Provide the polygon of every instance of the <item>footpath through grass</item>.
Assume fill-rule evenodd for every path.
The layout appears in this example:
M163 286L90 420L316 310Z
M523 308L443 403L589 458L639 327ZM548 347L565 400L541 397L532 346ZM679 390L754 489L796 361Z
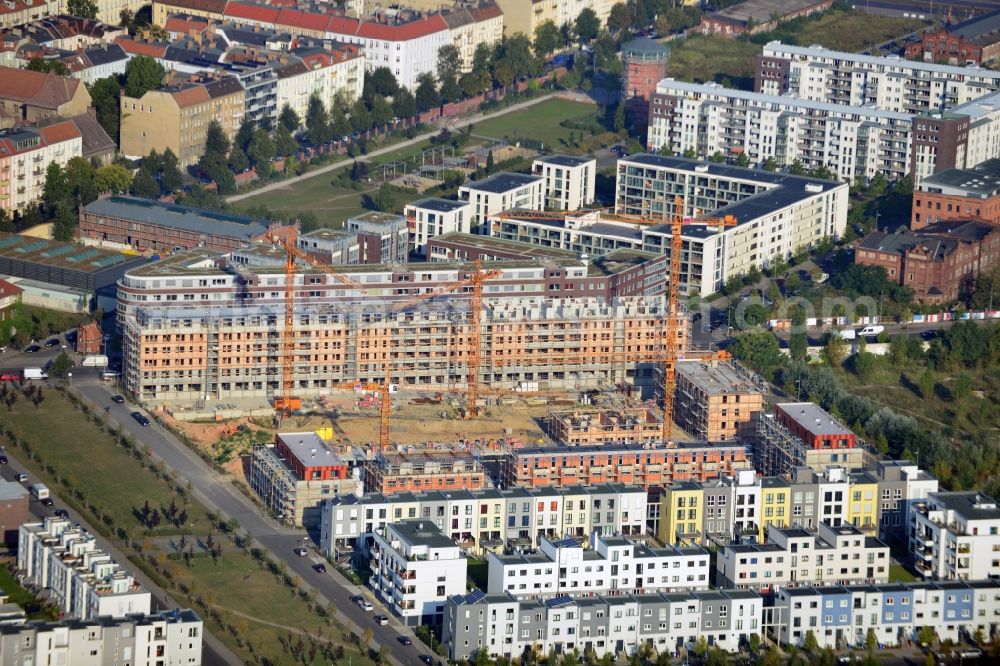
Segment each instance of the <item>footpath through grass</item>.
M225 524L192 497L186 483L151 461L145 450L104 423L105 413L60 390L47 389L37 409L23 394L9 407L0 399L0 441L25 462L30 475L44 481L109 537L115 539L134 567L139 566L178 601L199 611L208 629L246 663L311 664L331 663L349 657L353 663L365 666L372 661L362 656L363 640L331 617L331 612L301 588L301 581L287 572L232 524ZM147 500L152 508L167 507L172 501L187 514L184 524L148 527L137 516ZM0 587L7 588L0 572Z

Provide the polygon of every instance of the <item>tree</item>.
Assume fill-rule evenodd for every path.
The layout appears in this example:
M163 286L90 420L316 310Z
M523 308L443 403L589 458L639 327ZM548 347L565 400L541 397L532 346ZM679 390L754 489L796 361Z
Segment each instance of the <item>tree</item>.
M314 93L310 97L308 101L307 114L305 122L307 139L314 145L319 145L331 139L331 131L327 111L322 101L318 95Z
M847 344L838 332L828 332L825 337L823 353L825 361L832 367L837 367L841 365L847 352Z
M215 157L223 157L228 154L230 147L230 142L220 124L217 120L211 120L206 131L206 140L205 155Z
M789 173L793 175L805 175L806 171L805 167L800 160L795 160L789 167Z
M563 40L562 35L557 26L550 19L540 24L536 29L534 35L533 49L537 57L543 58L552 53L563 45Z
M609 31L614 34L618 34L629 29L632 24L632 11L628 5L621 2L612 5L609 16L607 20L607 26Z
M275 156L275 145L268 133L259 127L254 133L248 148L247 154L256 170L257 175L261 178L266 178L270 176L272 172L272 166L271 161Z
M717 151L709 156L708 160L713 163L723 163L727 160L721 152Z
M372 128L372 117L370 113L362 100L358 98L352 106L350 112L350 121L352 129L357 132L364 132Z
M920 644L924 646L933 646L937 638L936 630L931 626L922 626L918 632L917 639Z
M356 182L366 180L369 174L369 168L366 162L355 160L352 167L350 176L351 180Z
M397 81L391 69L385 66L376 68L370 73L366 75L365 82L370 83L373 91L377 95L385 97L393 97L400 89Z
M237 147L234 147L230 152L226 163L229 170L230 170L235 174L239 174L247 171L250 167L250 163L249 158L245 152Z
M735 161L735 165L741 167L745 168L750 166L751 162L749 156L744 152L738 155Z
M803 640L803 649L811 654L816 652L819 648L817 639L813 631L808 630Z
M372 203L374 208L379 211L386 212L391 212L397 208L397 201L395 193L392 188L388 183L383 183L372 198Z
M934 371L928 366L921 375L918 381L918 384L921 396L925 399L931 399L934 394L934 390L936 383Z
M954 400L960 402L965 400L971 394L973 385L972 380L969 374L962 372L955 378L951 392Z
M488 151L485 167L487 174L491 174L495 170L495 166L493 150Z
M50 369L51 374L57 377L66 377L74 364L64 349L54 360Z
M867 383L870 379L877 365L877 359L874 354L866 351L860 351L852 358L852 368L854 372L863 382Z
M372 105L371 113L373 124L377 127L386 125L392 122L393 116L393 108L389 101L382 97L376 97Z
M65 201L58 206L53 224L53 238L58 241L67 242L73 240L78 221L78 217L70 201Z
M70 73L64 63L59 60L47 60L36 57L31 59L25 69L32 71L56 74L62 76L68 76Z
M865 639L865 646L867 650L871 651L878 647L877 637L873 628L868 628Z
M160 190L159 186L147 170L143 169L139 169L134 176L130 185L129 192L134 196L146 198L158 198L160 194Z
M440 105L440 97L435 86L434 77L429 73L425 72L418 77L418 86L415 95L416 106L419 112L423 112Z
M70 190L70 198L71 206L76 209L93 201L98 197L98 191L94 182L94 168L90 161L80 157L73 157L67 163L64 169Z
M792 329L789 341L789 350L791 358L796 361L805 361L808 353L808 337L805 324L806 324L805 310L801 307L796 307L791 316Z
M71 16L92 19L96 19L98 10L97 5L91 0L68 0L67 5L67 11Z
M119 139L120 113L120 85L116 76L96 80L89 88L89 92L96 111L96 119L111 139L117 143Z
M239 127L233 142L233 146L239 148L249 154L249 146L258 128L250 118L245 116Z
M615 132L621 134L625 132L626 126L625 102L620 100L615 110L613 123Z
M783 357L776 337L771 332L760 330L752 330L740 334L729 349L734 357L743 361L757 372L767 377L771 377L775 369L783 363Z
M579 13L574 22L574 30L577 37L581 43L586 44L596 38L600 30L600 23L598 18L593 9L586 7Z
M95 170L94 179L95 186L99 193L110 192L116 194L121 194L127 192L132 178L130 171L122 165L116 164L110 164L99 167Z
M170 194L181 189L184 183L183 173L180 168L178 157L168 147L161 156L159 171L159 178L161 190L164 194Z
M443 102L447 103L451 103L459 101L462 99L462 90L455 78L446 78L441 81L440 94Z
M461 54L457 47L453 44L446 44L439 49L437 57L437 65L436 70L438 81L443 84L446 80L456 81L461 71L462 65Z
M131 59L126 67L125 78L125 95L135 98L140 97L150 90L158 89L162 84L165 72L163 67L154 59L148 56L140 55Z
M298 150L298 145L289 129L280 123L274 134L274 148L276 156L285 157L293 155ZM379 99L384 102L382 98Z
M293 133L298 130L300 124L300 120L296 112L287 103L283 105L279 115L279 121L280 125L286 128L289 132Z
M772 157L767 157L760 166L763 170L772 172L777 170L778 166L776 160Z
M472 71L482 73L490 73L491 65L495 55L495 50L488 44L481 42L477 44L474 53L472 67Z
M392 106L394 115L399 118L408 118L416 115L417 111L416 101L412 93L407 88L400 88L393 98Z
M328 131L331 139L338 138L346 138L351 132L351 124L345 111L346 105L342 106L338 104L330 109L329 118Z
M505 39L498 50L497 57L497 67L504 65L509 67L513 75L513 80L520 79L536 75L541 69L539 61L532 52L531 42L526 35L517 34Z

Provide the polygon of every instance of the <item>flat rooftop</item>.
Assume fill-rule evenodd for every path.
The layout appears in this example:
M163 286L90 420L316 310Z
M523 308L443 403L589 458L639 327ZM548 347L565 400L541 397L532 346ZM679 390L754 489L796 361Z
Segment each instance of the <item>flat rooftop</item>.
M775 406L781 409L786 415L798 424L805 430L813 435L853 435L852 431L834 419L835 418L819 406L810 402L800 402L796 403L779 403Z
M428 198L420 199L407 204L409 206L445 213L454 211L469 206L470 202L436 197L430 197Z
M919 190L925 192L934 192L937 188L963 191L969 196L988 197L1000 195L1000 159L995 158L980 163L969 169L951 168L923 178Z
M764 388L759 379L754 378L752 374L735 363L722 361L710 362L693 360L677 362L677 373L708 394L713 395L739 393L764 393Z
M138 266L146 262L144 258L127 255L113 250L45 239L29 236L0 232L0 258L5 258L38 264L47 267L94 273L125 264L134 264Z
M29 490L19 483L0 479L0 500L9 500L18 499L29 494Z
M482 235L458 232L449 232L428 239L431 245L439 243L443 244L456 245L486 253L503 253L521 259L554 258L569 260L578 260L578 255L570 250L540 246L535 244Z
M489 192L492 193L504 193L542 180L542 176L508 172L500 172L478 181L470 181L465 183L461 189L469 189Z
M573 156L560 154L554 155L546 155L535 158L534 162L549 164L565 167L578 167L590 163L596 163L596 158L592 157Z
M1000 519L1000 511L994 499L983 493L972 491L955 491L953 492L938 492L929 494L936 504L961 515L967 519L982 520L993 520Z
M82 208L82 213L130 220L195 232L229 237L248 242L266 233L268 229L267 225L250 217L173 204L168 204L157 201L128 196L115 196L107 198L98 199Z
M277 433L276 436L302 467L318 467L345 464L340 456L321 438L314 432L290 432L288 433Z
M388 527L403 540L412 546L423 546L431 548L456 548L455 543L444 535L431 520L413 520L391 523Z
M348 226L352 223L357 223L365 225L372 225L377 226L406 224L405 217L395 214L376 211L370 211L350 217L347 221L346 226Z
M771 21L776 17L781 17L791 13L801 11L817 5L822 4L823 0L747 0L710 14L711 18L721 19L732 22L745 24L752 20L758 23Z

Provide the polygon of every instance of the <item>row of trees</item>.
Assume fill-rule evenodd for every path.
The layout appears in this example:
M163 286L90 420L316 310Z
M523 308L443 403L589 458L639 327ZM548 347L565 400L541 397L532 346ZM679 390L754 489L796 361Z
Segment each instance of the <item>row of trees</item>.
M64 167L55 162L51 163L47 169L42 198L42 211L45 217L53 221L53 236L56 240L67 241L73 238L77 224L79 207L97 199L98 195L105 192L118 193L127 192L131 183L131 175L128 169L118 164L96 166L84 158L76 157L69 160Z

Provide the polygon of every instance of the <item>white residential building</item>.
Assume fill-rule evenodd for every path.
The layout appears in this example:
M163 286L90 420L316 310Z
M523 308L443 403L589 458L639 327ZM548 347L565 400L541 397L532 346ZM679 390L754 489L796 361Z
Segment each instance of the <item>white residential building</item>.
M635 654L641 645L648 644L661 654L675 654L683 648L692 649L700 637L704 637L709 645L734 652L749 641L750 634L762 634L763 598L755 592L747 590L700 591L686 593L583 597L565 596L545 601L519 600L508 594L488 594L476 589L471 594L449 598L445 612L442 638L451 659L457 661L469 659L480 649L493 657L517 658L529 646L543 655L554 649L558 653L593 650L597 658Z
M667 149L676 153L692 150L702 156L720 154L726 157L745 155L756 165L772 159L778 166L789 166L797 162L807 169L829 168L840 180L850 181L858 177L869 179L881 171L888 180L897 180L910 172L910 164L913 118L911 114L868 107L833 104L787 95L778 96L723 87L715 83L700 84L683 82L668 78L659 83L650 105L648 148L652 151Z
M846 524L835 527L822 522L817 531L769 526L765 543L731 543L718 553L716 563L716 585L721 588L731 588L765 590L791 586L843 584L841 585L887 583L889 570L889 547L878 539L867 537L856 527Z
M945 110L973 100L1000 88L1000 72L978 67L964 67L904 59L895 55L879 56L831 50L821 46L798 46L774 41L765 45L757 63L755 90L772 95L790 93L802 99L846 106L871 106L888 111L918 114Z
M368 583L388 607L407 625L434 624L440 622L445 600L449 597L466 592L467 561L460 548L448 538L430 521L411 520L388 524L383 534L375 532L370 563L372 575Z
M911 523L909 548L914 558L916 569L927 579L958 580L974 580L1000 576L1000 511L995 500L981 493L972 491L930 493L925 501L916 503L911 509Z
M571 211L580 210L594 203L595 198L596 158L562 155L547 155L535 159L532 164L532 173L541 176L545 179L545 195L544 204L546 209Z
M199 666L202 662L203 622L193 610L186 609L166 611L150 615L135 614L122 618L104 617L85 621L65 619L58 622L36 621L4 625L0 637L0 654L6 655L11 663L70 666L86 666L127 664L131 666L159 666L170 665Z
M277 77L276 94L281 106L287 103L296 113L303 125L307 116L309 99L315 93L329 110L341 97L349 103L360 98L364 83L365 59L361 49L355 46L338 45L330 50L319 47L299 47L291 52L299 58L295 61L276 65L274 71Z
M469 233L474 204L468 201L446 199L435 197L430 197L411 202L404 207L404 214L410 230L410 251L421 256L427 256L427 242L433 237L452 232Z
M518 598L527 597L541 598L564 595L620 595L707 589L710 581L708 552L699 547L651 548L624 538L591 533L589 549L576 539L555 540L543 538L537 553L501 555L489 553L488 592L492 594L508 593Z
M544 209L545 195L545 180L542 176L507 172L500 172L478 181L468 181L458 189L458 199L472 203L473 207L471 223L474 229L485 222L490 215L512 209L522 209L539 211Z
M28 207L41 199L49 165L55 163L64 166L71 158L82 156L82 134L72 121L63 121L39 128L13 128L0 131L0 209L24 212Z
M879 537L887 541L895 539L907 540L913 508L917 503L927 498L929 494L938 492L939 486L938 479L921 469L914 463L910 461L883 460L876 463L876 468L872 472L878 480L879 495Z
M22 524L19 529L18 562L19 577L24 585L45 590L51 600L57 604L64 617L86 620L102 616L121 617L131 614L149 614L151 607L151 596L128 571L112 560L109 554L100 549L93 536L64 519L48 517L43 522Z
M555 534L585 539L593 533L635 535L644 534L648 510L648 494L642 487L617 484L604 484L561 488L457 490L390 494L366 493L361 497L350 495L329 499L321 504L321 525L320 550L329 557L350 552L372 534L383 530L390 523L416 519L428 520L456 542L470 535L475 546L467 548L485 558L490 551L505 548L539 548L541 544L540 524ZM461 521L453 528L452 520Z
M775 638L781 643L802 646L811 631L819 646L840 649L851 647L862 648L870 630L880 645L893 646L917 641L920 630L927 625L934 629L940 641L957 641L981 628L988 636L1000 611L1000 584L995 580L977 580L966 582L929 582L847 587L785 588L778 591L774 602L773 617L780 620L773 623Z

